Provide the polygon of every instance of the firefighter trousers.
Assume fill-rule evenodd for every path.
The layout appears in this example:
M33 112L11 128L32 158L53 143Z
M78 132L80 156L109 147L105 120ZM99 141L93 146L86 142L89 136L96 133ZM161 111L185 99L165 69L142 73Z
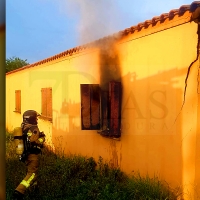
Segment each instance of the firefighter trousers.
M17 187L18 188L14 189L23 194L24 194L26 190L27 189L34 183L35 183L37 179L37 175L39 166L39 155L35 154L29 154L26 161L25 162L27 169L27 173L25 177Z

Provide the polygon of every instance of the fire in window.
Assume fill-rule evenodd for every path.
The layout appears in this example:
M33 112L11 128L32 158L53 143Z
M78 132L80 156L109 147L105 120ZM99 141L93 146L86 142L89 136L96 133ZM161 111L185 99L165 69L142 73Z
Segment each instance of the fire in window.
M98 134L99 133L104 136L111 137L116 137L116 138L121 136L121 83L119 82L118 82L113 81L109 82L109 87L108 91L105 91L100 88L98 84L81 84L81 114L82 130L98 130Z

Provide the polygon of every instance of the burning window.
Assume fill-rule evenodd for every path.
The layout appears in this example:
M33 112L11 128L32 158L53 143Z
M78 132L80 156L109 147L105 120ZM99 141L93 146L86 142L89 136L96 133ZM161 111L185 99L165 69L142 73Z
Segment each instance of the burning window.
M21 90L16 90L15 93L15 112L17 112L21 113Z
M104 136L111 137L120 137L121 135L121 83L113 81L109 82L109 87L108 91L101 90L98 84L81 84L81 114L82 130L98 130L98 134L99 133Z
M42 88L41 91L41 100L42 104L41 111L41 117L45 118L51 121L52 119L52 88Z

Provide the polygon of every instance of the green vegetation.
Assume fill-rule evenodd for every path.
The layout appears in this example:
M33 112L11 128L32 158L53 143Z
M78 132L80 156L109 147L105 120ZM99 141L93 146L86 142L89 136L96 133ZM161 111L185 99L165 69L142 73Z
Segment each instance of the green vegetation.
M20 68L24 66L28 65L30 64L26 61L28 60L23 60L17 57L10 57L12 58L7 58L6 61L6 73L13 70Z
M173 200L178 198L169 188L166 183L162 182L156 177L150 178L149 176L141 177L139 173L131 177L129 177L119 169L113 169L100 157L97 163L92 157L88 158L82 156L76 155L67 156L54 154L54 153L46 148L44 148L40 161L40 169L38 179L38 184L39 188L33 188L27 191L25 198L27 200L37 200L35 199L44 200L135 200ZM25 165L19 161L15 153L11 138L8 133L6 140L6 190L7 200L11 200L12 194L15 188L24 177L26 172Z

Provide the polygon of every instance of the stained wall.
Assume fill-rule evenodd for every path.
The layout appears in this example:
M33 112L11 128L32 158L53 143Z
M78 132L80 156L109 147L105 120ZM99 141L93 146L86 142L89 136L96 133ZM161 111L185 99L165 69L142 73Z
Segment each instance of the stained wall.
M199 103L199 61L197 51L198 39L197 24L189 21L189 16L187 12L183 17L176 17L173 21L168 20L164 23L137 31L118 40L87 48L83 51L64 56L42 64L6 75L6 129L12 131L14 127L19 126L22 118L20 113L13 112L15 107L15 90L21 90L21 98L22 112L28 109L34 109L41 113L41 88L52 87L53 116L52 123L43 119L39 119L39 127L47 134L47 143L52 145L55 151L62 151L66 153L79 154L86 156L93 156L97 161L100 156L114 167L119 167L128 174L132 174L138 171L143 175L148 174L152 176L156 175L165 180L173 187L181 186L186 198L197 197L199 192L200 168L199 152L200 146L199 117L200 116ZM94 130L81 130L81 117L80 84L98 84L102 85L112 79L121 81L122 85L121 135L120 139L114 139L103 137Z

